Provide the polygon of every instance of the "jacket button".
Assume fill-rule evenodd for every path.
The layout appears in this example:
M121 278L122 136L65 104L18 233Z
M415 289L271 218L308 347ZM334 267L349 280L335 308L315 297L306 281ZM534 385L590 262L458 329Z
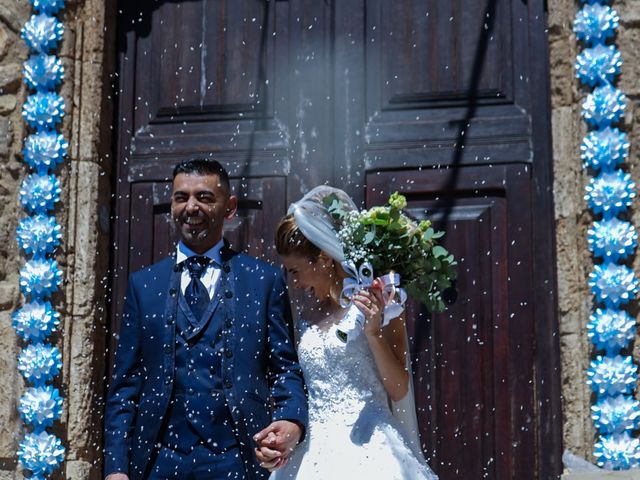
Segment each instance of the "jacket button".
M181 270L181 267L180 266L176 264L173 268L174 272L177 272Z
M167 318L167 325L172 325L174 322L174 318L175 317L171 316Z
M170 354L172 351L172 350L171 346L168 346L168 345L164 347L164 351L166 354Z
M226 291L225 293L225 297L229 299L233 297L233 293L230 291Z
M229 273L230 271L230 266L226 264L224 264L223 267L223 269L225 273Z
M211 340L210 345L215 348L216 344L216 340Z
M224 381L224 387L227 388L231 388L232 386L231 380L227 378Z
M225 323L225 327L227 328L231 328L232 324L232 321L230 320L226 320Z
M227 348L226 350L225 348L225 355L227 358L231 358L233 355L233 353L231 349Z
M174 288L171 288L169 291L169 292L171 296L175 296L177 292L178 291Z

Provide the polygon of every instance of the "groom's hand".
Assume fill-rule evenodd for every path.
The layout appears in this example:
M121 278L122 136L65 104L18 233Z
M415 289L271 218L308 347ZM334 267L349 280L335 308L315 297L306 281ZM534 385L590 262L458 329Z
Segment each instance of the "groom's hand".
M264 429L254 435L254 439L258 445L258 449L256 449L256 456L265 468L274 469L282 466L299 441L302 434L302 427L296 423L285 420L279 420L272 423Z
M129 476L123 473L112 473L107 476L105 480L129 480Z

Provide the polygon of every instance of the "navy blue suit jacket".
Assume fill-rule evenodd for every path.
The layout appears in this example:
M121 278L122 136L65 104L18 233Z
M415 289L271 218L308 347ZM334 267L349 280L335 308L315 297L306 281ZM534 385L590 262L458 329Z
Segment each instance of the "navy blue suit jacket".
M303 378L294 347L289 299L286 284L280 270L255 258L223 248L223 272L232 288L222 294L219 302L225 302L232 355L222 357L222 370L225 375L224 392L239 436L241 452L249 480L263 478L267 472L258 466L253 450L253 435L273 421L283 419L299 422L306 429L307 422L307 403ZM113 375L106 402L105 421L105 474L116 472L127 473L131 479L142 479L159 436L172 393L175 371L176 328L169 304L176 291L178 271L172 256L130 276L122 317Z

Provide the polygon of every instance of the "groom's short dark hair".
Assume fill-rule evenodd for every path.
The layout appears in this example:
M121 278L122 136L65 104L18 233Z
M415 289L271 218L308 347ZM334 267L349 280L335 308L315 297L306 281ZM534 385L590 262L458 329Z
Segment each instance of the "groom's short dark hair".
M174 167L173 174L173 179L179 174L216 175L220 178L220 183L225 187L227 191L230 191L230 184L228 172L226 170L217 160L202 158L192 158L181 162Z

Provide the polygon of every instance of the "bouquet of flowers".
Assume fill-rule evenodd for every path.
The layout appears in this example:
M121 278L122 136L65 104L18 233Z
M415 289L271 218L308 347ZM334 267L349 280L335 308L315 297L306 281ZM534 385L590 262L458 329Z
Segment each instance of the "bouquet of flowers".
M372 279L374 271L377 276L391 273L399 276L400 283L408 295L420 301L432 312L441 312L446 308L441 294L456 277L456 260L438 241L445 233L435 230L429 220L415 221L401 211L407 206L406 197L396 192L390 196L387 205L373 207L367 210L358 211L345 209L341 201L333 194L326 196L323 201L339 227L338 236L343 246L346 263L359 268L368 264L374 269L366 274Z

